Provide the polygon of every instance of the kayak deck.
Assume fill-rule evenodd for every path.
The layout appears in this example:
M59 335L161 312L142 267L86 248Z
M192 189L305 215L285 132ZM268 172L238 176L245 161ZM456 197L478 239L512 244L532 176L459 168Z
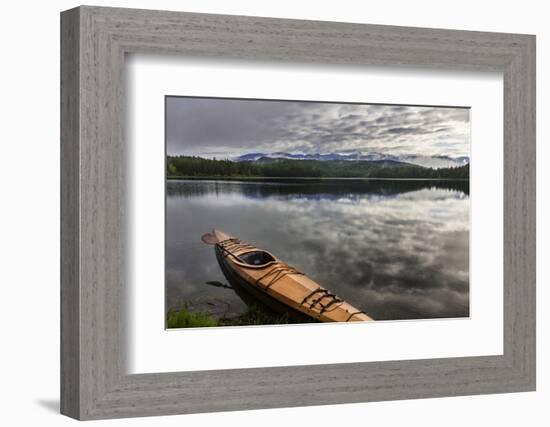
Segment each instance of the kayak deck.
M294 318L301 316L321 322L373 321L371 317L324 288L301 272L278 259L270 253L219 230L213 230L212 234L203 236L203 241L211 239L208 243L214 243L217 259L224 274L230 282L238 282L239 287L251 294L277 311L286 311Z

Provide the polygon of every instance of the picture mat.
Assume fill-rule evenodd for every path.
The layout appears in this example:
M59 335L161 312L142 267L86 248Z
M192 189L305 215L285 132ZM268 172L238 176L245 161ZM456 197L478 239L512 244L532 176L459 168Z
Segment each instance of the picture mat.
M452 72L414 69L375 67L345 67L233 61L175 59L159 56L133 55L127 57L128 105L129 183L131 194L128 207L130 230L129 261L128 359L129 373L163 372L377 361L503 354L503 320L502 233L503 203L502 74L482 72ZM251 326L164 330L164 190L165 186L164 115L164 95L176 95L378 103L414 105L471 106L471 162L470 201L471 205L470 276L470 318L341 324Z

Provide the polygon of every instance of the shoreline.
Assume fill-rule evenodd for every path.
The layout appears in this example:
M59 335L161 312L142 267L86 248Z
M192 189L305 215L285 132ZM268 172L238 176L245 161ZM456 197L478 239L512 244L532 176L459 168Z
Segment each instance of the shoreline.
M391 181L452 181L469 182L471 179L461 178L387 178L365 177L270 177L260 176L256 177L248 176L166 176L166 181L189 180L207 180L230 181L249 181L286 180L313 180L317 181L322 180L340 180L344 181L347 180L351 181L366 180Z

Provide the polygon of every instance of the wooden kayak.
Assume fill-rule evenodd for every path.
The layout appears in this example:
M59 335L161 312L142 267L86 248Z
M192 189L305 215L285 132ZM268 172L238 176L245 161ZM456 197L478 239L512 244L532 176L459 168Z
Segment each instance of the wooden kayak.
M258 248L219 230L215 230L202 236L202 242L215 246L215 254L221 269L226 278L240 295L244 290L249 300L257 300L279 313L287 313L291 319L303 319L326 322L372 321L368 315L327 290L301 272L283 262L267 251Z

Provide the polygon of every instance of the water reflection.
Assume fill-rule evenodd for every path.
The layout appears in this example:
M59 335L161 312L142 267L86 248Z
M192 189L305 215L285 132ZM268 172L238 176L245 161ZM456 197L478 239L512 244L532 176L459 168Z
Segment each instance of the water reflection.
M271 197L288 198L303 198L324 199L337 198L343 195L353 196L372 195L390 196L425 189L437 189L461 192L469 196L469 181L433 180L380 180L328 179L286 179L282 180L267 179L259 181L227 181L205 180L188 180L168 181L167 192L168 196L203 196L208 194L235 193L241 194L246 197L259 198Z
M166 296L168 309L187 303L198 309L208 304L224 304L224 310L238 314L245 306L231 290L205 285L207 281L226 282L213 256L213 250L200 242L200 235L214 227L219 228L268 250L306 273L321 284L379 320L469 316L469 190L467 182L453 181L319 180L269 180L257 182L184 180L167 182Z

